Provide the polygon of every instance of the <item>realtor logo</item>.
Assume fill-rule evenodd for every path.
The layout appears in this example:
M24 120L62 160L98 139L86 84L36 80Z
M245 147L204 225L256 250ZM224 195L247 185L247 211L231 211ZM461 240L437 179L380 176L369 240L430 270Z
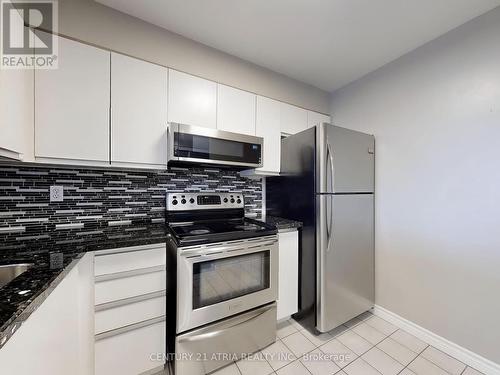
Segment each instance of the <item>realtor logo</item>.
M1 69L52 69L57 68L57 41L51 32L43 32L42 30L57 32L57 2L48 0L44 1L8 0L1 0Z

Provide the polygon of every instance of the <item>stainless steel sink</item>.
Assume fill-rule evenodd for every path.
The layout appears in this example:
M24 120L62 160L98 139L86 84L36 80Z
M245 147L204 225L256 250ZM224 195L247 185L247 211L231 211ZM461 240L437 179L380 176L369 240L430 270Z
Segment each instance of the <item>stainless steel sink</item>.
M2 287L23 273L30 268L33 264L25 263L20 263L18 264L14 264L0 265L0 288Z

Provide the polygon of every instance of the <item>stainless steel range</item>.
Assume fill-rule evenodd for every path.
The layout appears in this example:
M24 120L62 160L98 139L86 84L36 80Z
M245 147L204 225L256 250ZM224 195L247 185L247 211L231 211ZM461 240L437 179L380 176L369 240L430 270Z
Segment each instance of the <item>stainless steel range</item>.
M254 352L274 342L276 338L276 308L278 273L278 240L275 228L244 216L244 201L242 193L169 193L166 198L167 218L171 237L167 244L169 285L169 293L167 299L167 333L169 354L175 351L174 370L176 375L209 373L239 358L243 355Z

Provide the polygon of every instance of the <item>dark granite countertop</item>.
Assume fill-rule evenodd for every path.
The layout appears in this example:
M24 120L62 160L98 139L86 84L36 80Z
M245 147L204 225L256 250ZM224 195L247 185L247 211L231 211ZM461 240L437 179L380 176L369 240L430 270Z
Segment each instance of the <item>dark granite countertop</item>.
M14 248L4 247L0 252L0 265L23 263L33 264L30 268L12 281L0 288L0 349L14 333L39 306L86 252L108 249L136 246L166 242L167 232L165 224L139 224L127 226L95 228L88 232L75 231L70 236L66 233L64 237L52 236L48 239L40 239L19 244Z
M264 221L268 224L275 226L278 230L294 229L294 228L298 229L302 227L302 222L294 220L273 216L266 216L265 220Z

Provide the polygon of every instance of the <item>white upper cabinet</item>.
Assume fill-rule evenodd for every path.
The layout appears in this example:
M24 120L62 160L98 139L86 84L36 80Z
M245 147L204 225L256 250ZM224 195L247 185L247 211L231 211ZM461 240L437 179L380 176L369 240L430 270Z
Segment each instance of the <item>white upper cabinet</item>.
M34 72L32 69L12 70L8 70L0 69L0 112L1 116L0 125L0 156L6 157L17 160L29 161L33 161L33 152L34 146L33 139L34 135L33 122L33 103L34 97L33 76Z
M169 69L168 100L168 122L172 122L212 128L216 128L217 92L217 83L174 70Z
M218 86L217 109L217 129L221 130L250 135L255 135L256 127L256 95L242 90L219 84Z
M308 121L307 127L309 128L315 126L320 123L327 122L325 123L330 123L331 121L330 116L326 115L316 112L311 111L307 111L307 123Z
M263 167L256 169L263 172L280 173L280 148L281 142L280 119L280 102L268 98L257 96L256 119L256 135L264 138L263 159L264 162Z
M166 165L167 84L167 68L122 55L112 53L111 59L111 164L119 165L123 163L140 164L146 167L160 167Z
M109 121L110 99L110 53L106 51L63 38L58 38L59 47L58 68L53 70L35 70L35 155L41 162L45 158L58 159L62 162L78 164L102 164L109 163Z
M291 134L295 134L307 129L307 110L285 103L281 103L281 124L280 128L282 133Z

